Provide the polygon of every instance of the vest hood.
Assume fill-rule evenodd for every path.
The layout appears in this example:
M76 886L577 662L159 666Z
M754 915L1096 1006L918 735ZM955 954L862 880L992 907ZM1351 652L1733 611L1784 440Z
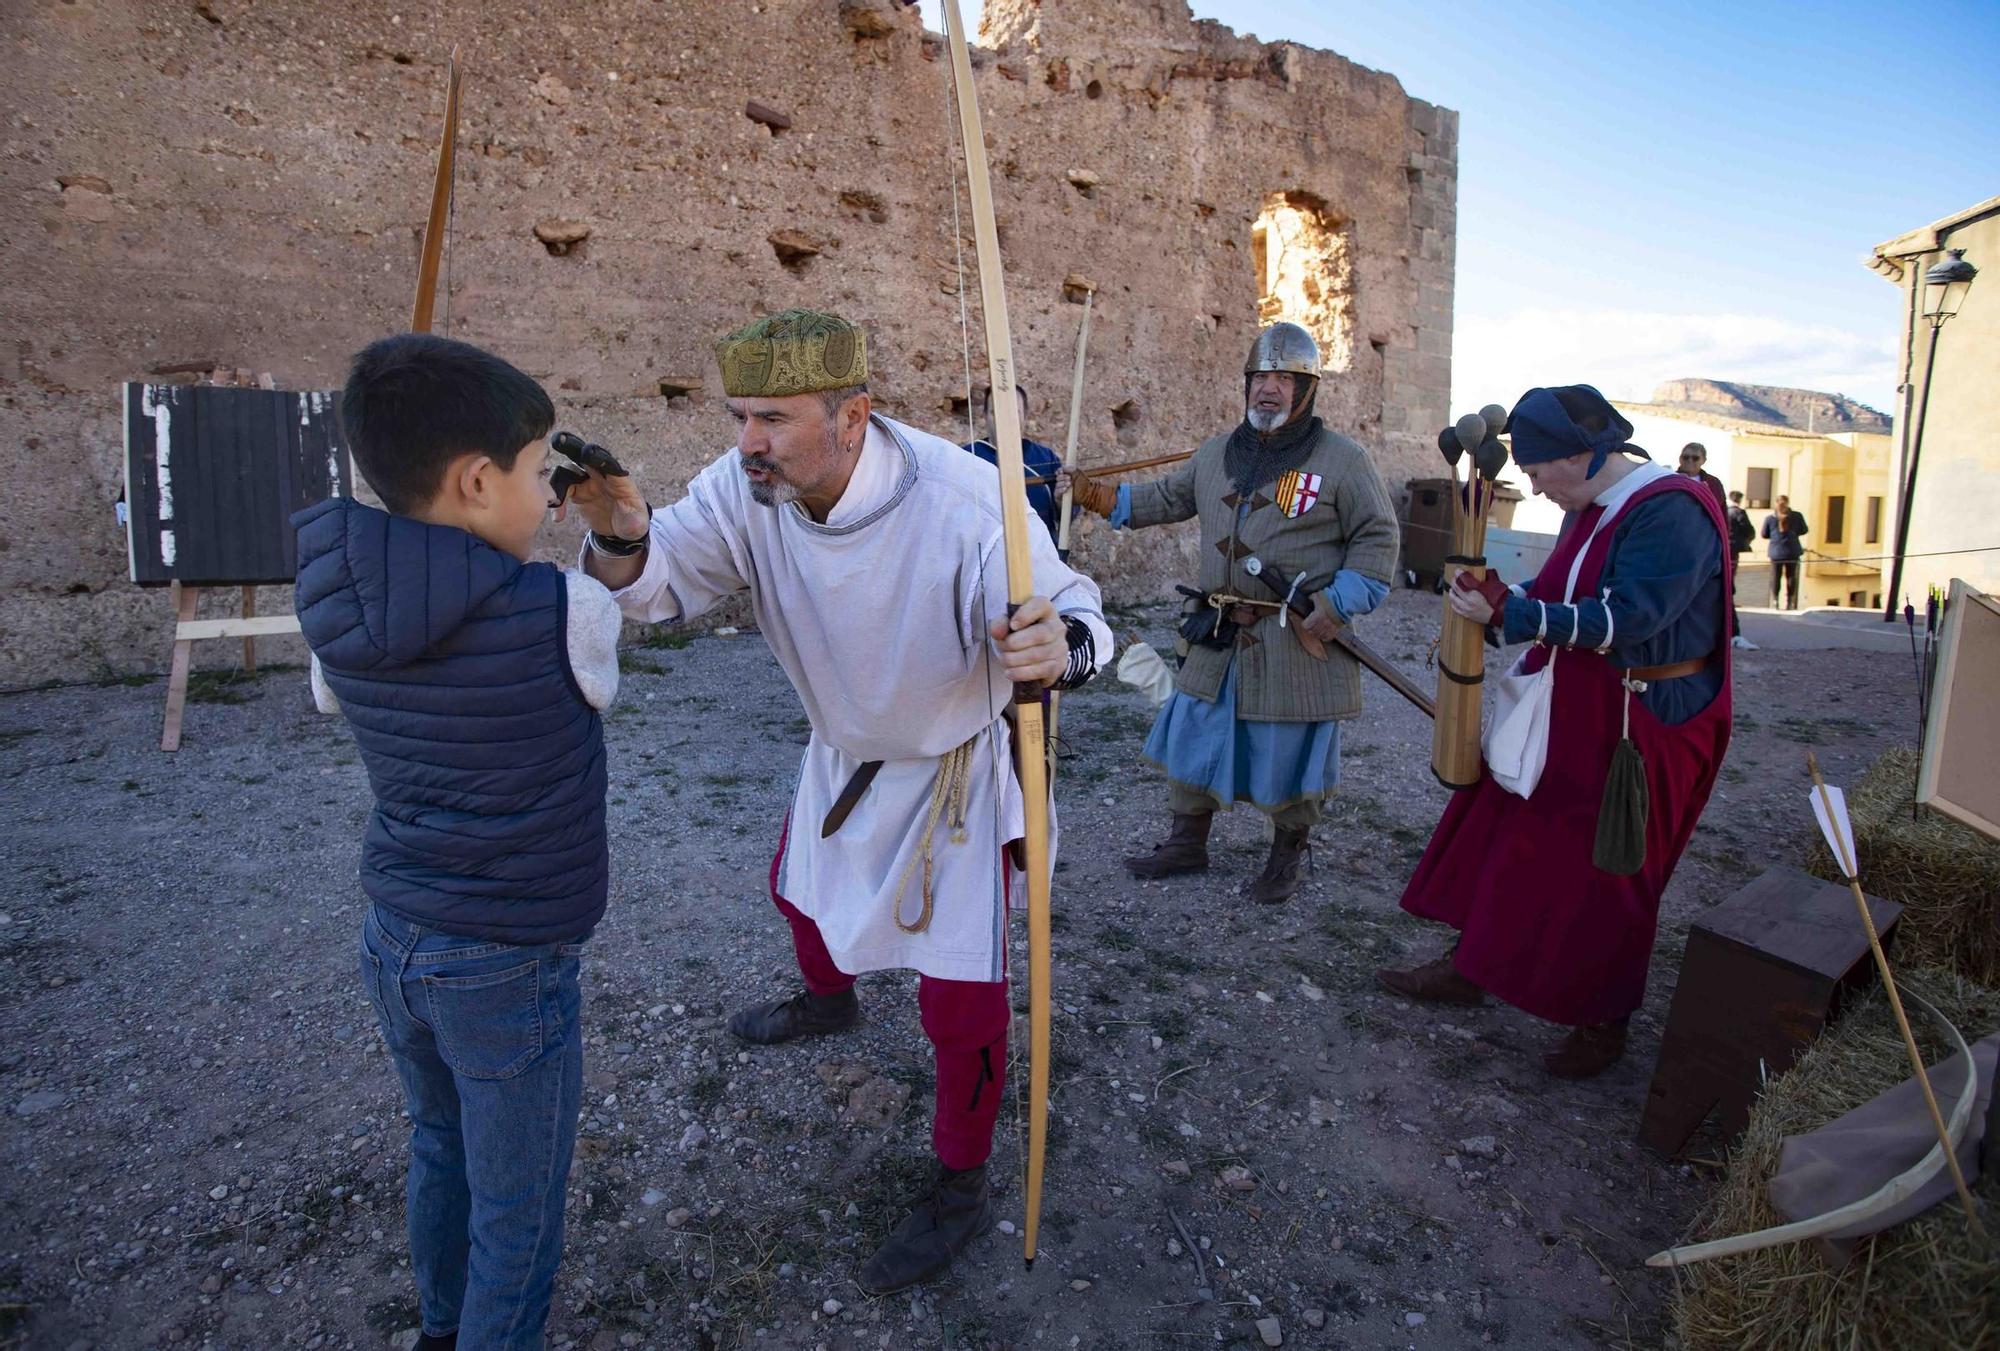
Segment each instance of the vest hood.
M347 671L383 671L405 666L451 637L479 607L519 574L521 562L464 530L396 516L345 497L333 497L293 515L299 563L295 592L297 613L306 639L325 665Z

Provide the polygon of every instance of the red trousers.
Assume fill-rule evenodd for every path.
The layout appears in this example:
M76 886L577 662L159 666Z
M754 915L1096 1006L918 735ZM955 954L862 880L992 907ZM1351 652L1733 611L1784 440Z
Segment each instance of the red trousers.
M936 1085L932 1134L935 1152L946 1169L965 1170L985 1163L991 1152L993 1130L1004 1091L1007 1035L1010 1014L1005 983L953 981L920 975L918 1000L922 1028L934 1047ZM815 995L835 994L853 988L856 978L837 967L815 923L776 891L777 861L773 862L770 895L791 926L795 951L806 988Z

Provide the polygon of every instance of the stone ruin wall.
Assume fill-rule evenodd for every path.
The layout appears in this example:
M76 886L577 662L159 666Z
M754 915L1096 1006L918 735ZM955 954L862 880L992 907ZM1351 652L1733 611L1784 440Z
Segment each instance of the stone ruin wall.
M0 10L8 72L0 137L0 464L0 687L164 668L171 630L166 595L133 587L112 506L122 484L120 382L212 366L272 374L280 388L336 388L356 347L406 322L442 107L444 56L459 44L465 71L457 195L439 330L492 348L546 381L566 424L621 451L661 502L732 441L707 346L753 313L804 304L837 308L870 328L876 400L890 414L957 438L965 396L945 53L914 11L880 0L389 3L384 0L54 0ZM1347 365L1324 382L1319 411L1373 450L1393 490L1428 467L1430 434L1447 416L1455 211L1456 114L1407 97L1393 77L1293 43L1260 43L1190 17L1183 0L991 0L980 20L977 82L988 133L1018 366L1031 391L1030 433L1062 446L1082 276L1098 286L1081 430L1086 465L1188 448L1240 418L1240 363L1259 321L1252 229L1266 200L1308 203L1334 237L1337 288L1314 301L1318 322L1339 324ZM1114 535L1094 521L1079 533L1078 558L1116 601L1155 598L1193 569L1193 527ZM976 270L961 196L973 380L984 382ZM236 643L197 644L197 665L230 664ZM790 119L783 129L745 115L752 100ZM270 659L303 659L297 639L281 639ZM265 613L290 606L281 587L261 598Z

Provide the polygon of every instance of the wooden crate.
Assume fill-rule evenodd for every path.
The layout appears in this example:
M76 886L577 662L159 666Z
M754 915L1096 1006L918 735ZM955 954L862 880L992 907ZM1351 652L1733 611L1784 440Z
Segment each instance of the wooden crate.
M1715 1111L1723 1134L1732 1141L1743 1130L1764 1078L1784 1072L1835 1015L1845 993L1873 979L1873 962L1852 894L1846 886L1821 881L1791 867L1774 867L1701 918L1691 928L1639 1134L1640 1142L1671 1157ZM1870 896L1871 914L1886 947L1902 907Z

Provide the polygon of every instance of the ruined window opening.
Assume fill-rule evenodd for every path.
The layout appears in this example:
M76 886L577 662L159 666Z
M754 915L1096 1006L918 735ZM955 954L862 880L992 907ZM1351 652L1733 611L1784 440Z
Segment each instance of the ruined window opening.
M1330 373L1348 370L1352 359L1353 295L1349 232L1350 222L1316 196L1299 190L1267 194L1251 233L1252 263L1258 286L1258 320L1261 326L1285 320L1303 325L1320 345L1323 369Z

